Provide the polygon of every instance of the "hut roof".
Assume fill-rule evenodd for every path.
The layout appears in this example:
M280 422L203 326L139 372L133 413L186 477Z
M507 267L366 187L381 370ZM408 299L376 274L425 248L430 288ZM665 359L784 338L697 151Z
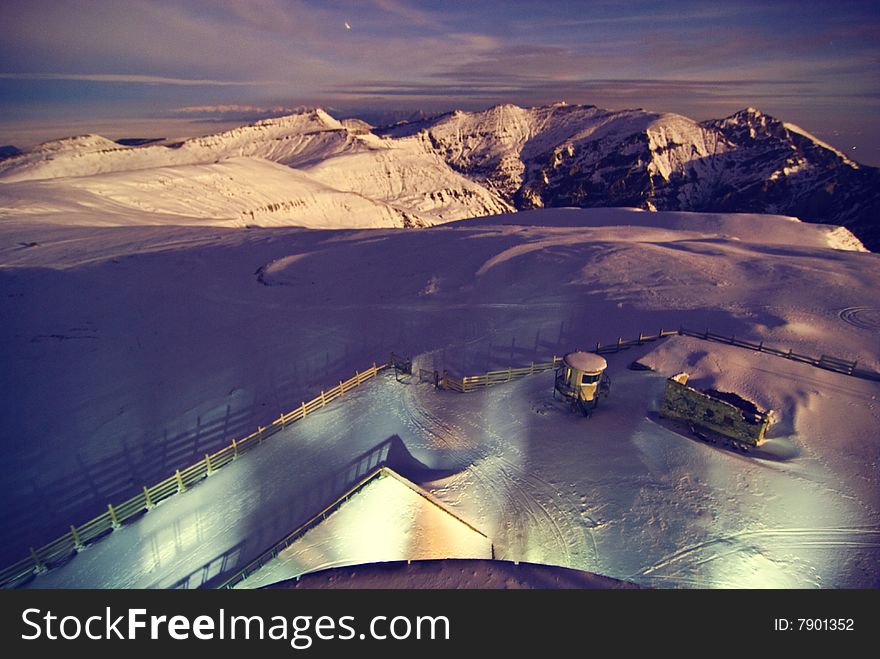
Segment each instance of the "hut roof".
M606 360L601 356L596 354L583 352L573 352L565 355L563 359L564 363L569 367L584 372L595 372L604 370L607 366Z

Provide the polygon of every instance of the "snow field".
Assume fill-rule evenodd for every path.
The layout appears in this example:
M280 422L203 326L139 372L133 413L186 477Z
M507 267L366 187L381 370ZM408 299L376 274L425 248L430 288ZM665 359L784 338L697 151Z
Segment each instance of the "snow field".
M3 473L2 555L7 563L139 490L267 422L358 368L392 352L418 356L417 367L472 373L542 360L569 350L684 325L789 347L806 354L831 354L879 368L873 300L880 278L875 254L835 249L834 229L776 217L642 212L625 209L580 210L556 209L463 222L417 231L65 226L20 218L0 221L0 290L3 430L0 442L11 468ZM274 455L267 474L241 460L89 549L63 568L35 581L41 584L197 585L277 541L314 511L284 480L305 475L313 491L356 456L397 435L420 461L452 474L428 486L463 517L490 536L503 556L566 565L655 585L876 585L877 439L876 385L773 358L702 342L692 345L667 341L651 352L658 374L633 373L614 361L611 413L586 422L540 410L551 389L538 377L458 398L422 387L375 383L377 400L361 408L347 404L321 412L328 427L313 431L296 424L313 442L296 441L289 455ZM778 440L796 448L796 458L768 464L683 439L647 418L667 374L688 369L696 386L732 387L783 413ZM202 496L227 502L223 517L201 508ZM599 433L609 441L581 441L580 432ZM251 496L240 494L253 477Z

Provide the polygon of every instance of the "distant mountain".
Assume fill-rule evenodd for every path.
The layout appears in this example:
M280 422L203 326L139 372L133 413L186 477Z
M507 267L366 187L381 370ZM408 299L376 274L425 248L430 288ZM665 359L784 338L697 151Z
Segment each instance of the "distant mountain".
M362 120L337 120L319 108L266 120L221 133L169 143L124 146L93 134L45 143L28 152L0 161L0 195L17 191L10 184L63 179L56 187L72 186L99 196L101 201L152 213L180 214L231 225L255 223L311 225L309 217L320 217L315 226L425 226L470 217L541 207L636 207L651 210L787 214L808 221L846 226L871 249L880 249L880 169L860 165L801 129L750 108L720 120L699 123L683 116L634 110L610 111L591 106L558 104L533 108L499 105L480 112L457 111L376 128ZM297 170L288 176L274 169L267 185L265 160ZM18 188L22 194L12 206L22 208L34 189ZM197 191L177 179L199 174ZM229 159L236 159L234 167L216 168Z
M458 173L419 140L386 140L370 132L370 126L363 121L340 122L319 109L261 121L220 133L171 143L125 146L96 135L86 135L47 142L26 153L0 163L0 214L64 213L66 223L215 224L230 226L275 226L292 224L320 228L417 227L513 210L512 206L479 184Z
M614 112L590 106L563 104L527 109L505 104L480 112L454 112L431 119L390 127L377 132L400 139L421 136L457 171L481 183L519 209L570 206L584 207L629 206L648 209L714 212L754 212L792 215L806 221L844 225L872 249L880 249L880 169L860 165L801 129L750 108L720 120L699 123L680 115L650 113L639 110Z

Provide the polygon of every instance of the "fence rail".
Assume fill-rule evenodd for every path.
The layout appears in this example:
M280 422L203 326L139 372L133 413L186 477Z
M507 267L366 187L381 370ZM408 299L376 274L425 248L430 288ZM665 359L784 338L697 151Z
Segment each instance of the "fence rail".
M529 376L538 373L554 369L563 361L561 357L554 355L550 361L544 362L533 362L527 366L491 371L485 373L458 377L445 370L437 379L438 387L462 393L466 393ZM614 342L607 344L597 343L594 349L587 351L599 354L612 354L636 346L640 346L666 337L679 334L679 330L668 330L660 329L657 334L645 334L640 332L637 339L629 340L618 339Z
M627 340L619 338L614 342L605 344L596 343L595 348L586 351L602 355L612 354L664 338L677 335L721 343L781 357L838 373L869 380L880 381L880 373L858 368L858 362L823 354L818 358L793 352L792 349L785 350L765 345L763 341L755 342L711 332L708 328L702 332L682 327L676 330L666 330L661 328L657 334L645 334L640 332L637 339ZM445 370L440 375L434 371L435 382L438 387L461 393L466 393L503 383L555 368L561 363L561 358L554 355L551 361L538 363L533 362L528 366L497 370L475 375L457 376Z
M704 340L722 343L782 357L790 360L808 364L821 369L832 371L863 379L880 381L880 373L858 368L858 362L824 354L816 357L796 353L791 349L786 350L764 345L764 341L754 342L712 332L708 329L702 332L682 327L678 330L678 334Z
M142 492L118 504L108 504L106 512L78 526L71 525L69 532L37 549L31 548L29 556L0 571L0 587L14 587L31 578L34 573L42 572L55 565L59 565L73 557L76 552L132 519L145 513L162 501L187 489L261 443L290 424L302 419L356 388L388 367L388 363L379 365L374 364L363 372L357 371L354 377L340 382L332 389L323 391L315 398L284 414L267 426L260 426L256 431L241 439L233 439L230 444L214 453L206 454L202 460L185 468L176 470L174 474L150 487L144 487Z

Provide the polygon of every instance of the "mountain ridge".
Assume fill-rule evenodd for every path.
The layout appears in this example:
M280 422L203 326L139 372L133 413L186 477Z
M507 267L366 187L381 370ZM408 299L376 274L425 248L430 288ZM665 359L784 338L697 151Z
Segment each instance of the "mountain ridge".
M479 112L456 111L379 128L349 120L340 121L319 108L263 120L225 131L172 143L123 146L95 135L55 140L0 162L0 191L13 183L98 176L130 171L198 165L214 165L231 158L263 159L298 170L343 194L361 195L383 205L382 216L401 214L395 226L426 226L469 217L542 207L633 207L651 210L788 214L806 221L846 226L871 249L880 249L880 231L874 218L880 213L880 169L862 165L798 127L749 107L722 119L698 122L680 114L629 110L611 111L594 106L557 104L528 108L503 103ZM274 208L297 203L295 185L277 200L264 200ZM301 207L296 217L308 216Z

